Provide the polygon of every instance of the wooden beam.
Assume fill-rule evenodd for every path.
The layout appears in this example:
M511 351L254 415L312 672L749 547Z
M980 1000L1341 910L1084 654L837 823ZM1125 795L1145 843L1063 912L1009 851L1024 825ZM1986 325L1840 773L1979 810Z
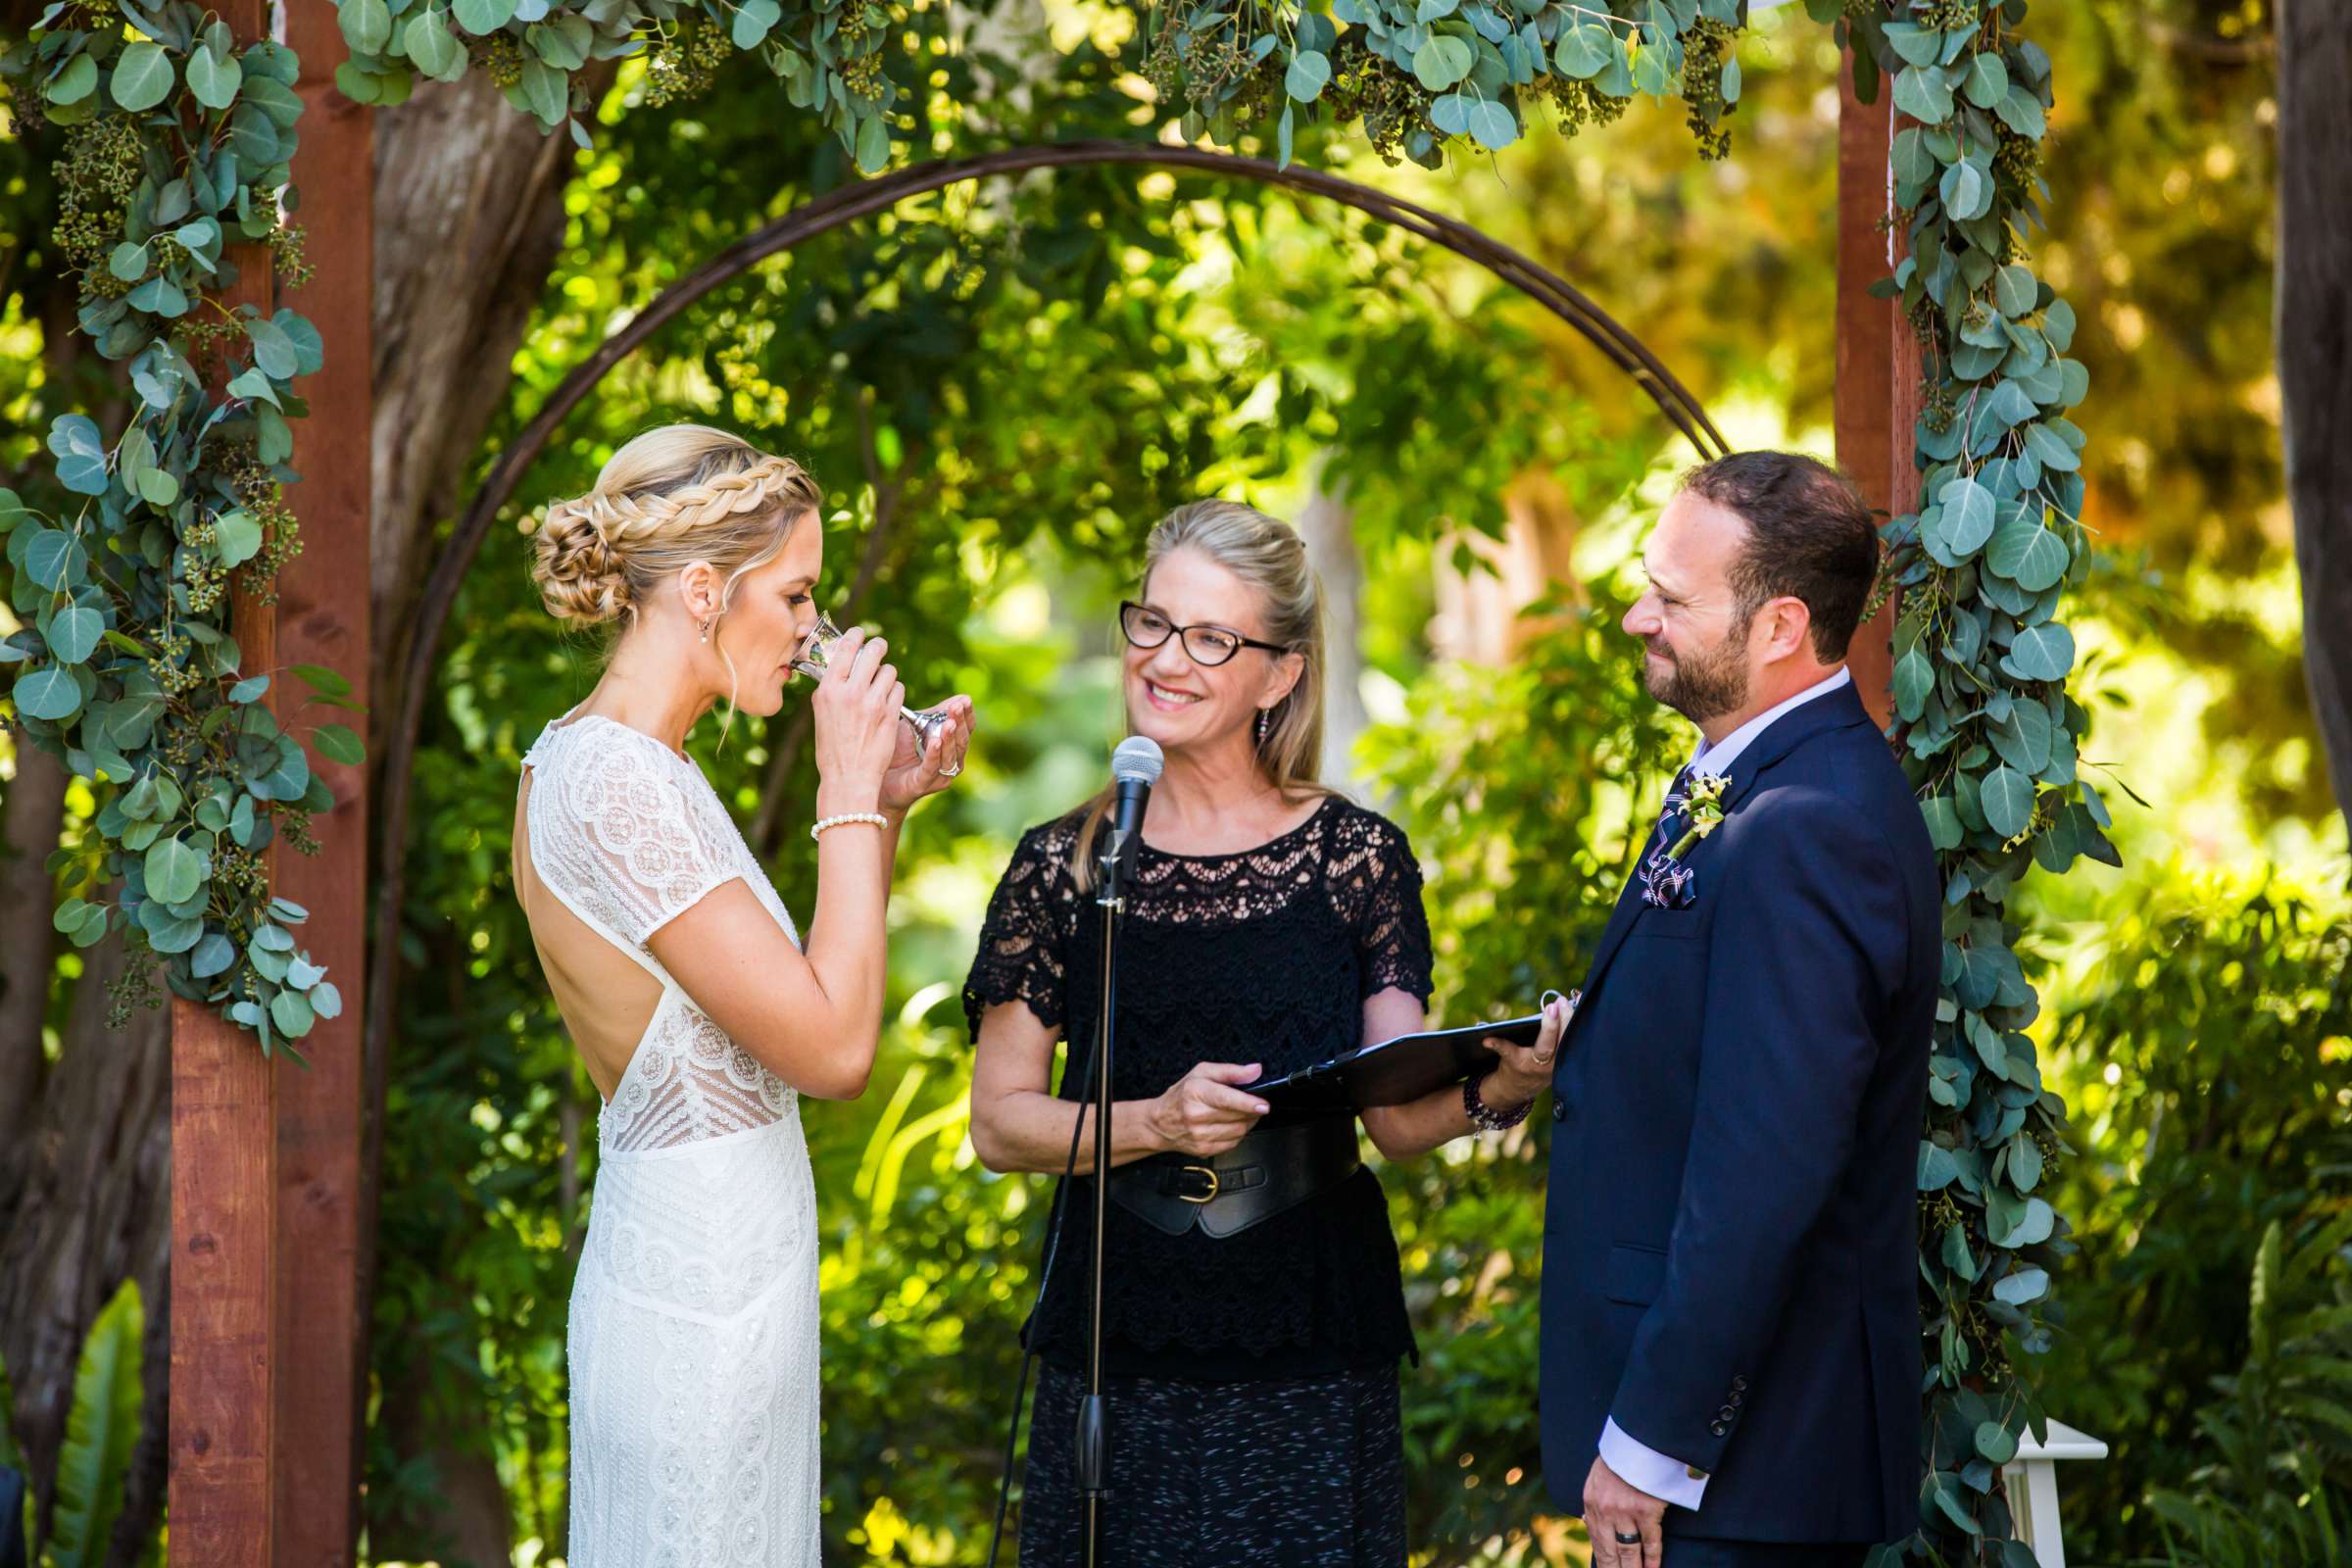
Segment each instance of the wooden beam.
M327 969L344 1002L339 1018L319 1021L301 1046L309 1066L280 1073L277 1089L277 1301L279 1317L274 1562L294 1568L340 1568L356 1556L368 1303L359 1298L366 881L368 843L367 769L327 761L313 750L313 762L334 793L334 806L312 820L320 853L279 857L276 889L310 912L298 940ZM286 9L285 40L301 60L302 138L292 166L312 280L283 299L320 331L325 366L300 383L310 416L293 423L295 483L286 497L301 525L302 553L281 570L276 620L278 667L321 663L352 681L354 703L368 704L373 133L372 112L333 89L333 72L349 55L332 7L323 0L300 0ZM288 729L307 740L316 722L341 722L367 733L366 714L303 702L308 687L280 674Z
M1838 461L1859 486L1868 504L1892 515L1914 510L1920 478L1914 463L1914 430L1920 408L1921 348L1896 300L1876 299L1867 291L1874 282L1889 275L1903 252L1903 238L1893 207L1890 157L1895 118L1883 80L1875 104L1864 105L1854 94L1849 59L1841 68L1838 156L1838 277L1835 433ZM1897 606L1891 601L1858 631L1847 656L1857 686L1882 727L1890 720L1890 641Z
M274 1387L278 1323L274 1285L276 1190L275 1063L262 1054L252 1034L227 1022L207 1004L175 998L172 1004L171 1321L168 1504L172 1561L198 1568L262 1568L272 1561ZM272 668L276 617L270 605L239 590L231 595L231 623L247 673ZM224 306L273 309L272 258L265 246L237 243L223 253L236 273L220 295ZM223 0L220 14L241 43L269 35L266 0ZM276 711L281 706L274 688L267 700Z

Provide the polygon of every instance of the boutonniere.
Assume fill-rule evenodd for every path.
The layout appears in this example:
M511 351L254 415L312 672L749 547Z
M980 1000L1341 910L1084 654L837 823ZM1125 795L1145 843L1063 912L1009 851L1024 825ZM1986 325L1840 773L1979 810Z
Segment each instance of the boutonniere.
M1730 780L1721 774L1695 773L1683 792L1670 791L1663 805L1662 825L1669 832L1677 819L1687 825L1670 843L1652 850L1637 871L1642 902L1656 907L1684 910L1697 902L1696 869L1684 859L1690 850L1723 823L1725 813L1723 800Z
M1723 796L1730 780L1724 775L1701 773L1693 775L1681 807L1689 825L1667 852L1668 858L1679 861L1696 845L1721 825L1724 819Z

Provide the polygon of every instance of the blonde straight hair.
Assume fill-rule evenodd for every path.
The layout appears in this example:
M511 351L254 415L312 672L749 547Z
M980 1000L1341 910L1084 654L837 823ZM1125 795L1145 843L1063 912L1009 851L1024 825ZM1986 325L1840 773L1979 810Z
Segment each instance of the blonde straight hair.
M740 578L776 558L800 522L819 511L823 495L814 478L794 459L769 454L729 432L699 424L680 423L645 430L612 453L588 494L553 503L539 521L522 525L536 536L532 574L551 615L579 626L617 621L626 634L646 597L659 583L699 560L725 574L719 612L721 621ZM730 677L729 725L740 679L723 643L723 625L716 646Z
M1242 503L1211 499L1177 507L1154 526L1148 540L1142 591L1148 595L1152 572L1168 557L1183 550L1195 550L1228 570L1260 595L1266 623L1264 638L1302 658L1304 668L1289 694L1270 710L1264 737L1256 743L1257 761L1267 780L1288 800L1334 793L1318 780L1325 720L1323 691L1326 657L1322 592L1301 537L1286 523ZM1092 889L1095 873L1090 849L1115 799L1115 790L1107 788L1083 807L1084 819L1072 852L1071 870L1081 891Z

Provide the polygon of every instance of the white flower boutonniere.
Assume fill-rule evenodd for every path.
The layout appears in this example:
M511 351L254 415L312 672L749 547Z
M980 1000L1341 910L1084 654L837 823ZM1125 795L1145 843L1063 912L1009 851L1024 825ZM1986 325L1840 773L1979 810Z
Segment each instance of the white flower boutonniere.
M1690 824L1667 852L1669 858L1678 860L1719 826L1724 818L1723 795L1729 784L1728 776L1698 772L1692 776L1684 805L1684 814Z

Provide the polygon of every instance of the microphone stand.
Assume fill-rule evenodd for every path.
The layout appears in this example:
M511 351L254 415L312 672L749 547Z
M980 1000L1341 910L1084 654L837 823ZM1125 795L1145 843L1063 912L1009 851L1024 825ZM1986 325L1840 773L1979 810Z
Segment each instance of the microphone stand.
M1115 1011L1116 938L1125 909L1124 875L1129 837L1113 828L1107 833L1099 872L1102 944L1100 1009L1095 1057L1095 1194L1087 1392L1080 1404L1075 1454L1076 1475L1084 1502L1085 1565L1096 1568L1100 1561L1102 1504L1109 1490L1109 1435L1106 1403L1102 1392L1103 1293L1107 1192L1111 1148L1113 1016Z

